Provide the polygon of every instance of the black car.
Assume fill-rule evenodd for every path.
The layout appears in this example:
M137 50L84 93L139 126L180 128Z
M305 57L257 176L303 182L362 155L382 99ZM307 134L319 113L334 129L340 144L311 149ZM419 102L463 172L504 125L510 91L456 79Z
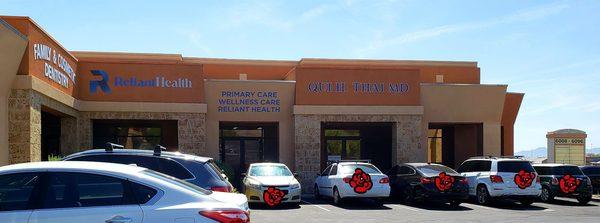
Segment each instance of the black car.
M580 168L585 175L589 177L592 182L592 185L594 194L596 194L600 193L600 166L582 166L584 167L580 167Z
M87 161L104 162L124 164L132 164L166 174L181 179L208 190L224 192L232 192L233 188L231 184L221 170L215 163L212 158L202 157L174 152L165 152L163 147L158 146L154 151L149 150L121 149L122 146L114 144L108 144L106 149L99 149L89 150L73 154L68 156L63 159L65 161Z
M590 179L575 165L563 164L535 164L533 166L539 175L542 188L542 192L540 196L540 199L545 202L550 202L556 197L565 197L576 198L580 204L587 204L592 198L592 188Z
M449 203L453 206L457 206L468 199L468 184L467 180L454 170L446 166L438 164L420 163L407 163L394 166L387 173L390 179L391 192L390 197L400 199L407 203L411 203L417 201L441 201L445 203Z

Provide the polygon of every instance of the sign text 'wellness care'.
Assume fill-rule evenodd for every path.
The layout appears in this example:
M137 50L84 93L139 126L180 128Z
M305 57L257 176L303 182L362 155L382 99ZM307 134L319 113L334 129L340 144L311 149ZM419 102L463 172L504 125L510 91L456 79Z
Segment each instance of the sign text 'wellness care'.
M218 98L218 103L217 112L253 112L257 113L270 112L280 112L281 108L280 106L281 102L277 91L221 91L219 100Z

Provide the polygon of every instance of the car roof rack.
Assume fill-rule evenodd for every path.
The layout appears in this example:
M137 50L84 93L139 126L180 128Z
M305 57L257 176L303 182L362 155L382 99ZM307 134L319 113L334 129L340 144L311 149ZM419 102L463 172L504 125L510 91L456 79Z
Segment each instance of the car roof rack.
M115 149L124 149L124 146L122 145L109 142L107 142L106 145L105 151L107 152L111 152Z
M163 151L167 151L165 147L160 145L156 145L154 148L154 155L156 156L160 156L162 152Z
M328 160L327 162L328 164L344 162L358 162L371 163L371 160L369 159L363 159L361 160Z
M484 155L482 156L476 156L468 158L470 159L491 159L506 158L523 159L524 159L524 156L494 156L488 155Z

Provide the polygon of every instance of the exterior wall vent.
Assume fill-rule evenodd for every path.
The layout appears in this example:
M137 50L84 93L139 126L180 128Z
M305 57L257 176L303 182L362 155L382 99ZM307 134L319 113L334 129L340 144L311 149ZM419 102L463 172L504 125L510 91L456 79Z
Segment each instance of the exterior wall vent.
M436 75L436 83L444 83L444 75L443 75L439 74L441 75Z

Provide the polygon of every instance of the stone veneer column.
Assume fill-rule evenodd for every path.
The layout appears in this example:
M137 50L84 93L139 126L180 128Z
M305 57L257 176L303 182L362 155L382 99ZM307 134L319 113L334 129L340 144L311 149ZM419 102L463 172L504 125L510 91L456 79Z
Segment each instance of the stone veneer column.
M320 170L320 164L321 160L320 156L321 148L320 138L321 134L321 127L319 118L315 115L295 115L294 122L295 130L295 167L296 171L299 175L301 185L304 193L312 192L315 179Z
M31 90L12 90L8 103L9 111L9 164L37 161L41 161L41 106L39 102L36 98L35 93Z

